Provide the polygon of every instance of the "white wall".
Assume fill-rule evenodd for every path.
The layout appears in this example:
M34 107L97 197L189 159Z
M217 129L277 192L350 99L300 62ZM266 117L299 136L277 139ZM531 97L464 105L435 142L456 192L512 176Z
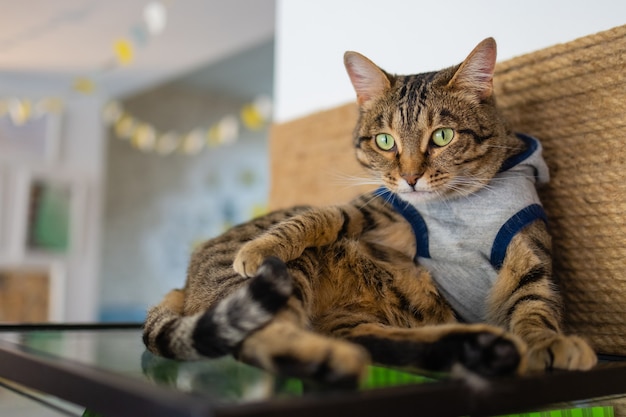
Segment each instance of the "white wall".
M77 220L83 223L78 226L81 235L78 239L79 245L67 259L67 269L64 320L70 322L88 322L97 320L99 303L98 295L99 289L98 275L101 255L102 207L105 159L105 146L107 138L101 120L102 98L86 96L69 99L66 103L66 116L63 128L65 142L62 151L65 157L62 163L66 169L70 169L74 178L82 183L84 196L83 205L84 218Z
M354 94L343 66L343 54L347 49L363 53L383 68L392 73L413 73L435 70L461 62L476 44L485 37L494 36L498 43L500 61L509 58L626 23L626 3L613 0L529 0L515 2L496 0L448 0L444 1L376 0L325 0L307 1L277 0L277 19L274 121L283 122L319 110L354 100Z

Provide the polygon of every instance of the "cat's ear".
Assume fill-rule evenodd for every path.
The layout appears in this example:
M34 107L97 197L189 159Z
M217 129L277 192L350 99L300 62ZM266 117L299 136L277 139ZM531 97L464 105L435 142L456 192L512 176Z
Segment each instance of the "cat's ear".
M472 92L481 100L487 99L491 96L493 88L493 78L495 67L497 51L496 43L493 38L487 38L477 45L459 67L454 75L448 84L448 87L454 89L464 89Z
M366 57L356 52L349 51L344 54L344 64L349 76L357 96L357 103L361 107L371 100L384 94L391 86L388 76L376 65Z

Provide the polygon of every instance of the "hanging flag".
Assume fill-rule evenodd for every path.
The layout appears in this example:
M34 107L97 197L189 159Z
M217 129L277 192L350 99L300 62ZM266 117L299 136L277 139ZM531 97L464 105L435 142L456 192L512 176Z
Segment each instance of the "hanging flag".
M197 154L203 149L204 145L204 135L202 129L194 129L185 136L182 142L180 150L186 154Z
M174 132L168 132L158 136L156 144L156 152L162 155L167 155L173 152L179 147L182 140L180 136Z
M129 65L133 61L134 57L134 49L132 44L129 40L125 39L118 39L113 46L115 54L117 61L120 65Z
M75 91L85 94L91 94L95 91L96 87L94 82L90 79L85 77L78 77L73 80L72 87Z
M164 29L166 25L167 19L167 11L165 7L162 3L154 1L146 5L144 9L143 17L149 31L152 35L156 35L161 33Z
M8 105L8 112L10 117L12 121L16 126L20 126L24 124L28 121L31 116L32 112L32 105L30 100L12 99Z
M139 123L134 130L132 134L131 140L131 144L140 150L146 152L151 151L155 149L156 141L156 132L154 128L150 125L146 123Z
M145 47L148 42L149 36L144 25L140 24L136 24L130 29L130 34L134 44L139 47Z
M131 138L134 131L137 123L135 119L130 115L125 113L118 119L114 125L114 129L115 133L118 138L127 140Z

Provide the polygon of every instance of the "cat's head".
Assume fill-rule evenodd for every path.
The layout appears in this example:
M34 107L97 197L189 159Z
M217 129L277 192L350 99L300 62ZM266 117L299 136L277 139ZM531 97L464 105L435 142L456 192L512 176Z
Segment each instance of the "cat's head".
M388 188L410 203L447 199L473 193L484 187L498 171L506 157L515 151L516 143L497 111L493 94L493 76L496 58L496 43L491 37L481 42L460 65L435 72L404 76L392 75L384 71L367 58L355 52L346 52L344 62L357 96L359 118L354 134L357 160Z

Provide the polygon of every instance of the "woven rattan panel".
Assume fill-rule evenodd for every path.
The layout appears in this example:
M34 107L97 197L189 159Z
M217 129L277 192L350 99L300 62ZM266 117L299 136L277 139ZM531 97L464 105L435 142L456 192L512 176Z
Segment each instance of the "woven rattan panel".
M626 354L626 169L626 26L498 63L496 75L496 92L499 104L514 129L537 137L542 140L552 177L551 183L540 192L547 212L554 241L555 273L563 289L567 307L565 318L568 330L586 336L596 349L604 353ZM270 206L275 208L301 204L327 204L347 201L358 193L374 188L370 186L349 186L355 176L365 177L354 159L351 138L356 116L355 106L350 104L275 126L271 135L272 179Z
M355 161L352 134L357 118L357 109L353 103L315 114L282 124L273 126L270 140L271 172L270 208L275 209L301 204L323 205L344 202L355 196L372 188L371 186L356 186L356 177L365 177L362 167Z
M549 185L541 190L542 201L548 213L554 245L555 273L563 288L566 302L566 321L570 331L586 336L598 350L607 353L626 354L626 72L626 25L614 29L513 59L497 65L496 92L499 104L513 128L541 138L552 177Z

